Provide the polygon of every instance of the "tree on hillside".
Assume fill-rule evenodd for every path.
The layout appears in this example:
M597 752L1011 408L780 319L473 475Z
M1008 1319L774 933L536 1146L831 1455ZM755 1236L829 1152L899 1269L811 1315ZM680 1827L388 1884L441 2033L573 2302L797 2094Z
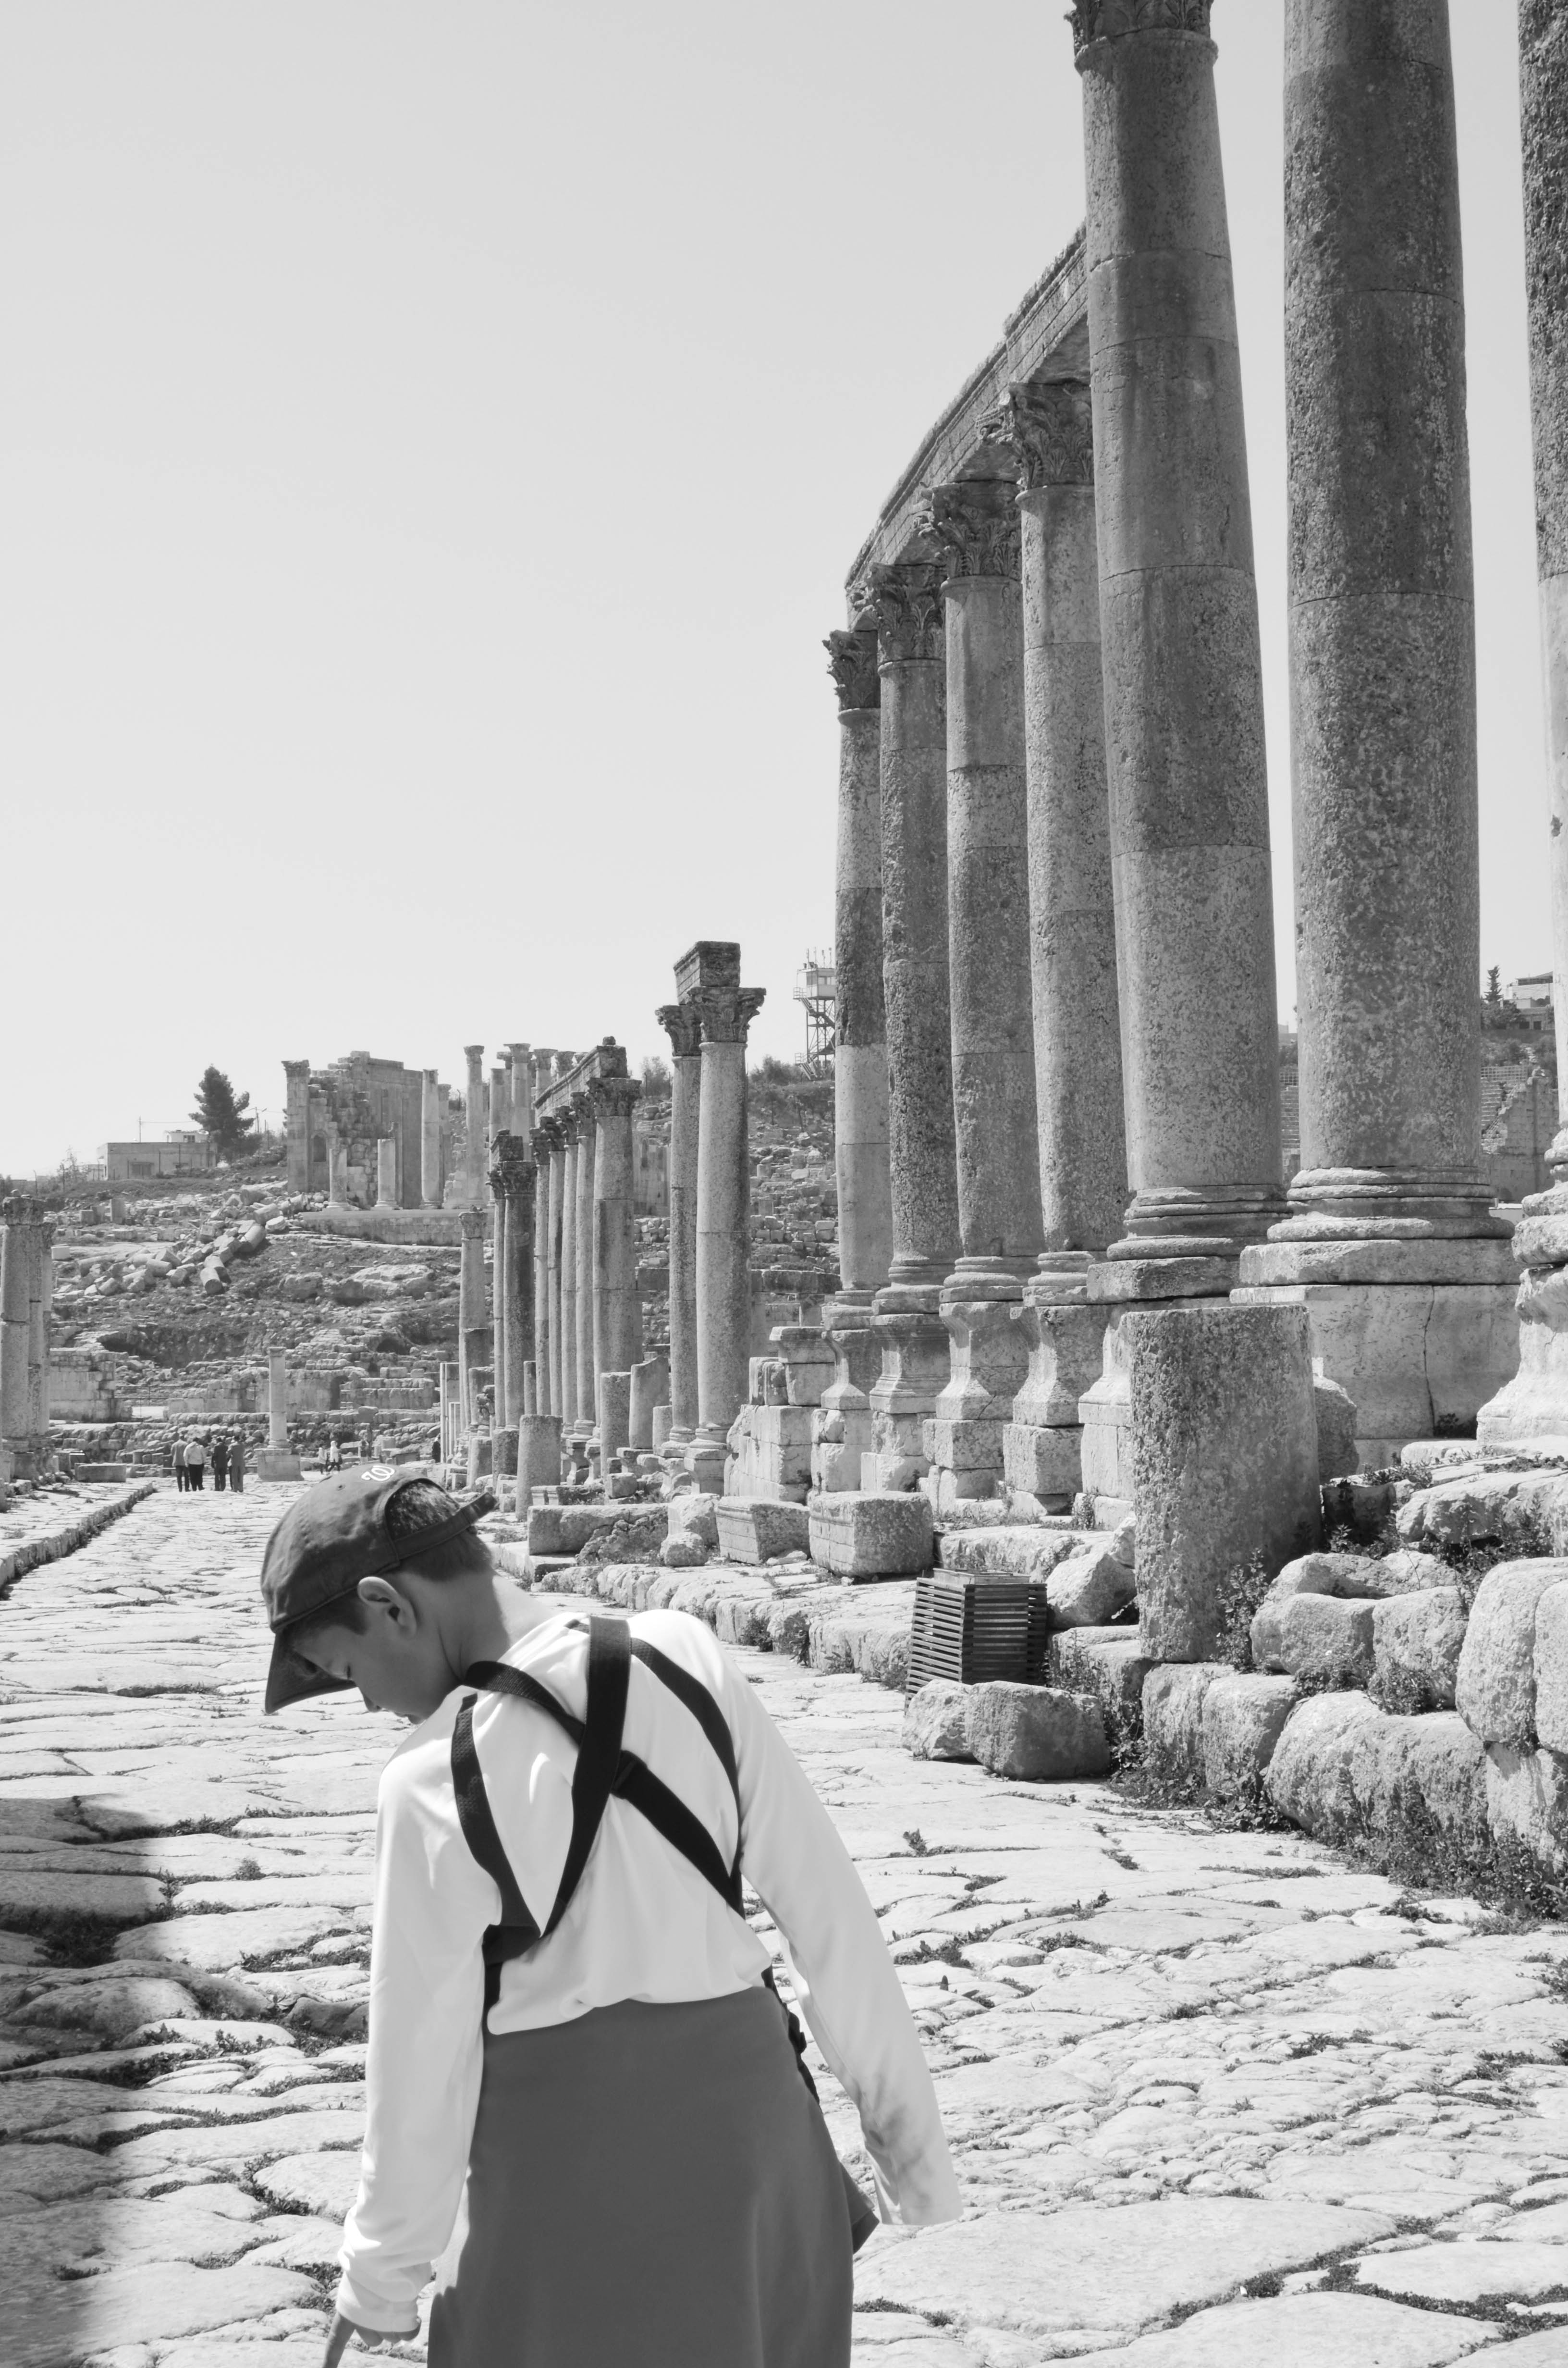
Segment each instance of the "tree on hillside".
M210 1138L220 1156L231 1160L255 1145L256 1119L246 1115L251 1101L248 1092L236 1098L229 1076L211 1064L205 1070L198 1087L198 1105L190 1114L193 1122Z
M1494 964L1487 971L1484 1001L1489 1014L1494 1017L1500 1014L1502 1006L1499 966Z

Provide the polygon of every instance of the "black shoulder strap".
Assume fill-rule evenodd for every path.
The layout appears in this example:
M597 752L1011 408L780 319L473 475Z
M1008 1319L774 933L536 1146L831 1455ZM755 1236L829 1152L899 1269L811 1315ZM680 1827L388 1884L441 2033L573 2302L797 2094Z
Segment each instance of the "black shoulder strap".
M595 1617L589 1622L585 1724L580 1740L573 1783L573 1829L555 1902L544 1932L552 1932L561 1922L587 1863L622 1759L621 1745L630 1673L629 1633L624 1622Z

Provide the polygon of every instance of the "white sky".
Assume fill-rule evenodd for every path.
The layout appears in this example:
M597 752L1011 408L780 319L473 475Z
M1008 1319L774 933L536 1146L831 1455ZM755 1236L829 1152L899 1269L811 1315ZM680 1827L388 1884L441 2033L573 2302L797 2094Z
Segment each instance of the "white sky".
M285 1055L324 1063L358 1045L460 1081L465 1041L665 1047L651 1015L694 937L736 937L767 996L753 1051L800 1054L794 968L832 933L836 723L820 638L841 621L843 573L917 439L1082 216L1081 109L1062 0L793 0L786 9L705 0L10 0L0 20L0 695L6 792L0 831L6 1028L0 1169L22 1174L108 1139L182 1123L209 1060L277 1117ZM1508 976L1550 966L1512 5L1462 0L1454 10L1466 239L1481 682L1483 957ZM1219 0L1215 26L1244 365L1269 717L1281 1010L1290 1010L1280 193L1282 0Z

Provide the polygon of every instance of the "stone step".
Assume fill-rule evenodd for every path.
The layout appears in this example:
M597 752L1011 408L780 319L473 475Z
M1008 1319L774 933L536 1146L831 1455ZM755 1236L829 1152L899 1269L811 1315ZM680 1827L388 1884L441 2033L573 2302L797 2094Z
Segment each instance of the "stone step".
M947 1532L937 1538L937 1566L979 1577L1043 1579L1060 1563L1074 1555L1104 1545L1104 1539L1093 1531L1043 1528L1039 1525L1018 1525Z

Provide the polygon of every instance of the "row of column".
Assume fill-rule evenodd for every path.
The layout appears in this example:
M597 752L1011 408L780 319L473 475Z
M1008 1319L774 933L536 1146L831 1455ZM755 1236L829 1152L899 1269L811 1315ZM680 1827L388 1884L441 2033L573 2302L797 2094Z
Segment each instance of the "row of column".
M1291 645L1303 1167L1285 1201L1261 675L1240 372L1207 0L1157 12L1080 0L1073 17L1085 101L1090 380L1014 386L972 476L937 487L907 556L854 587L855 627L828 644L839 692L840 1241L846 1289L832 1318L836 1341L868 1327L881 1363L862 1398L881 1485L906 1485L928 1447L955 1495L1013 1485L1059 1496L1078 1479L1126 1494L1125 1383L1105 1335L1127 1307L1228 1294L1305 1301L1326 1367L1358 1400L1366 1445L1429 1434L1456 1386L1474 1409L1509 1366L1507 1245L1480 1172L1474 658L1452 82L1443 0L1291 0L1287 14Z
M0 1204L0 1480L38 1477L47 1466L49 1429L49 1338L54 1280L50 1225L39 1203L17 1195Z
M598 1425L601 1378L629 1372L642 1358L642 1310L637 1286L633 1184L633 1112L642 1089L627 1074L625 1049L607 1038L564 1106L554 1105L535 1129L540 1158L528 1185L529 1258L543 1315L536 1360L534 1411L561 1418L569 1435L585 1437Z

